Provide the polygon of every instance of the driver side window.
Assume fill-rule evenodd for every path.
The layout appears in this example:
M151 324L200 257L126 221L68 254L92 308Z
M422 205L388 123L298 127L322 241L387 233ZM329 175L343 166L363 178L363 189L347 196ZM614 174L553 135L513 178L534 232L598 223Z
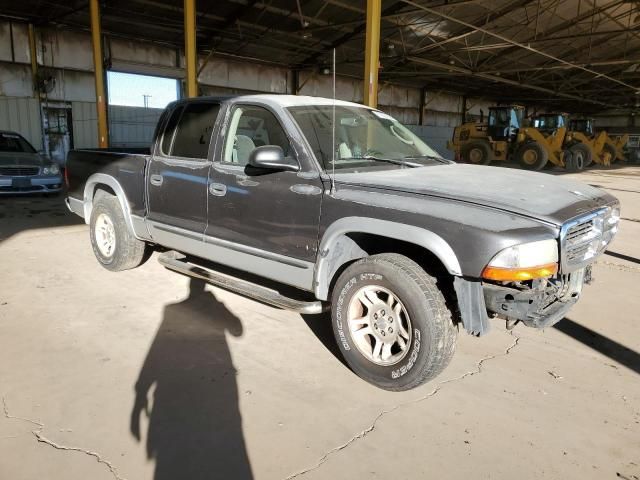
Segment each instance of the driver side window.
M251 153L256 147L267 145L276 145L282 148L286 157L290 152L290 144L284 130L275 116L265 108L247 105L241 105L234 108L231 114L224 147L223 162L229 164L241 166L247 165Z

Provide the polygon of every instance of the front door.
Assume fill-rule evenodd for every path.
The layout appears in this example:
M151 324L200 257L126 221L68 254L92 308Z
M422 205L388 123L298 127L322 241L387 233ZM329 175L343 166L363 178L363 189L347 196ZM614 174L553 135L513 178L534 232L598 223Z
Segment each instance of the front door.
M147 176L147 188L149 212L147 219L152 238L160 244L194 254L193 242L201 243L207 223L207 190L208 174L211 164L208 153L214 124L220 108L219 103L203 101L195 103L178 104L163 121L164 125L158 134L158 138Z
M268 171L259 173L246 168L251 152L257 147L265 145L279 145L287 156L292 156L300 161L301 152L295 150L279 118L265 107L237 103L227 114L223 139L216 149L215 161L210 171L208 204L209 208L205 241L217 249L220 262L231 264L245 270L302 288L310 287L316 254L320 208L323 189L318 173L302 161L300 172Z

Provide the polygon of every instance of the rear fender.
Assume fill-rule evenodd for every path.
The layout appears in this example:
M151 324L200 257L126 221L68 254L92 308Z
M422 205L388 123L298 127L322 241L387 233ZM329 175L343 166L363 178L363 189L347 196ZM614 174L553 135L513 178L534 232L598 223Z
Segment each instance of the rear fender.
M93 207L93 202L95 195L96 188L102 185L107 186L115 193L122 209L126 224L129 232L137 238L141 238L136 233L134 226L129 204L125 193L119 182L113 177L109 175L101 173L97 173L90 176L85 184L83 200L85 223L89 224Z

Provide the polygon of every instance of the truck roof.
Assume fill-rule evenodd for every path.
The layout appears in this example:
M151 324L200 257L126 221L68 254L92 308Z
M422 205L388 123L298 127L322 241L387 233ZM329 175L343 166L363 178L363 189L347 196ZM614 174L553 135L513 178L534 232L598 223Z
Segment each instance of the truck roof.
M275 106L283 107L304 106L327 105L346 106L366 108L371 108L360 104L341 100L322 97L294 95L274 94L254 94L250 95L215 96L205 97L197 97L179 100L177 103L186 103L195 102L208 99L224 102L225 101L250 101Z

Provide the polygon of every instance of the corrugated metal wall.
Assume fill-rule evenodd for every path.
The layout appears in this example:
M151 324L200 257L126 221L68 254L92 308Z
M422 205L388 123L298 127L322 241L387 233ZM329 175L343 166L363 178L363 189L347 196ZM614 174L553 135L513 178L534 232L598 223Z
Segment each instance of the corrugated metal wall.
M453 160L453 152L448 150L446 147L447 141L452 138L454 128L446 126L426 126L408 125L407 127L415 133L421 139L445 158Z
M162 113L163 109L121 106L109 106L109 110L108 114L109 124L110 145L114 147L146 147L150 146L158 119Z
M72 102L73 141L73 148L95 148L98 146L97 137L98 139L96 104L93 102Z
M0 129L16 131L26 138L37 150L43 149L42 138L41 119L38 101L32 98L26 98L4 97L0 96Z

